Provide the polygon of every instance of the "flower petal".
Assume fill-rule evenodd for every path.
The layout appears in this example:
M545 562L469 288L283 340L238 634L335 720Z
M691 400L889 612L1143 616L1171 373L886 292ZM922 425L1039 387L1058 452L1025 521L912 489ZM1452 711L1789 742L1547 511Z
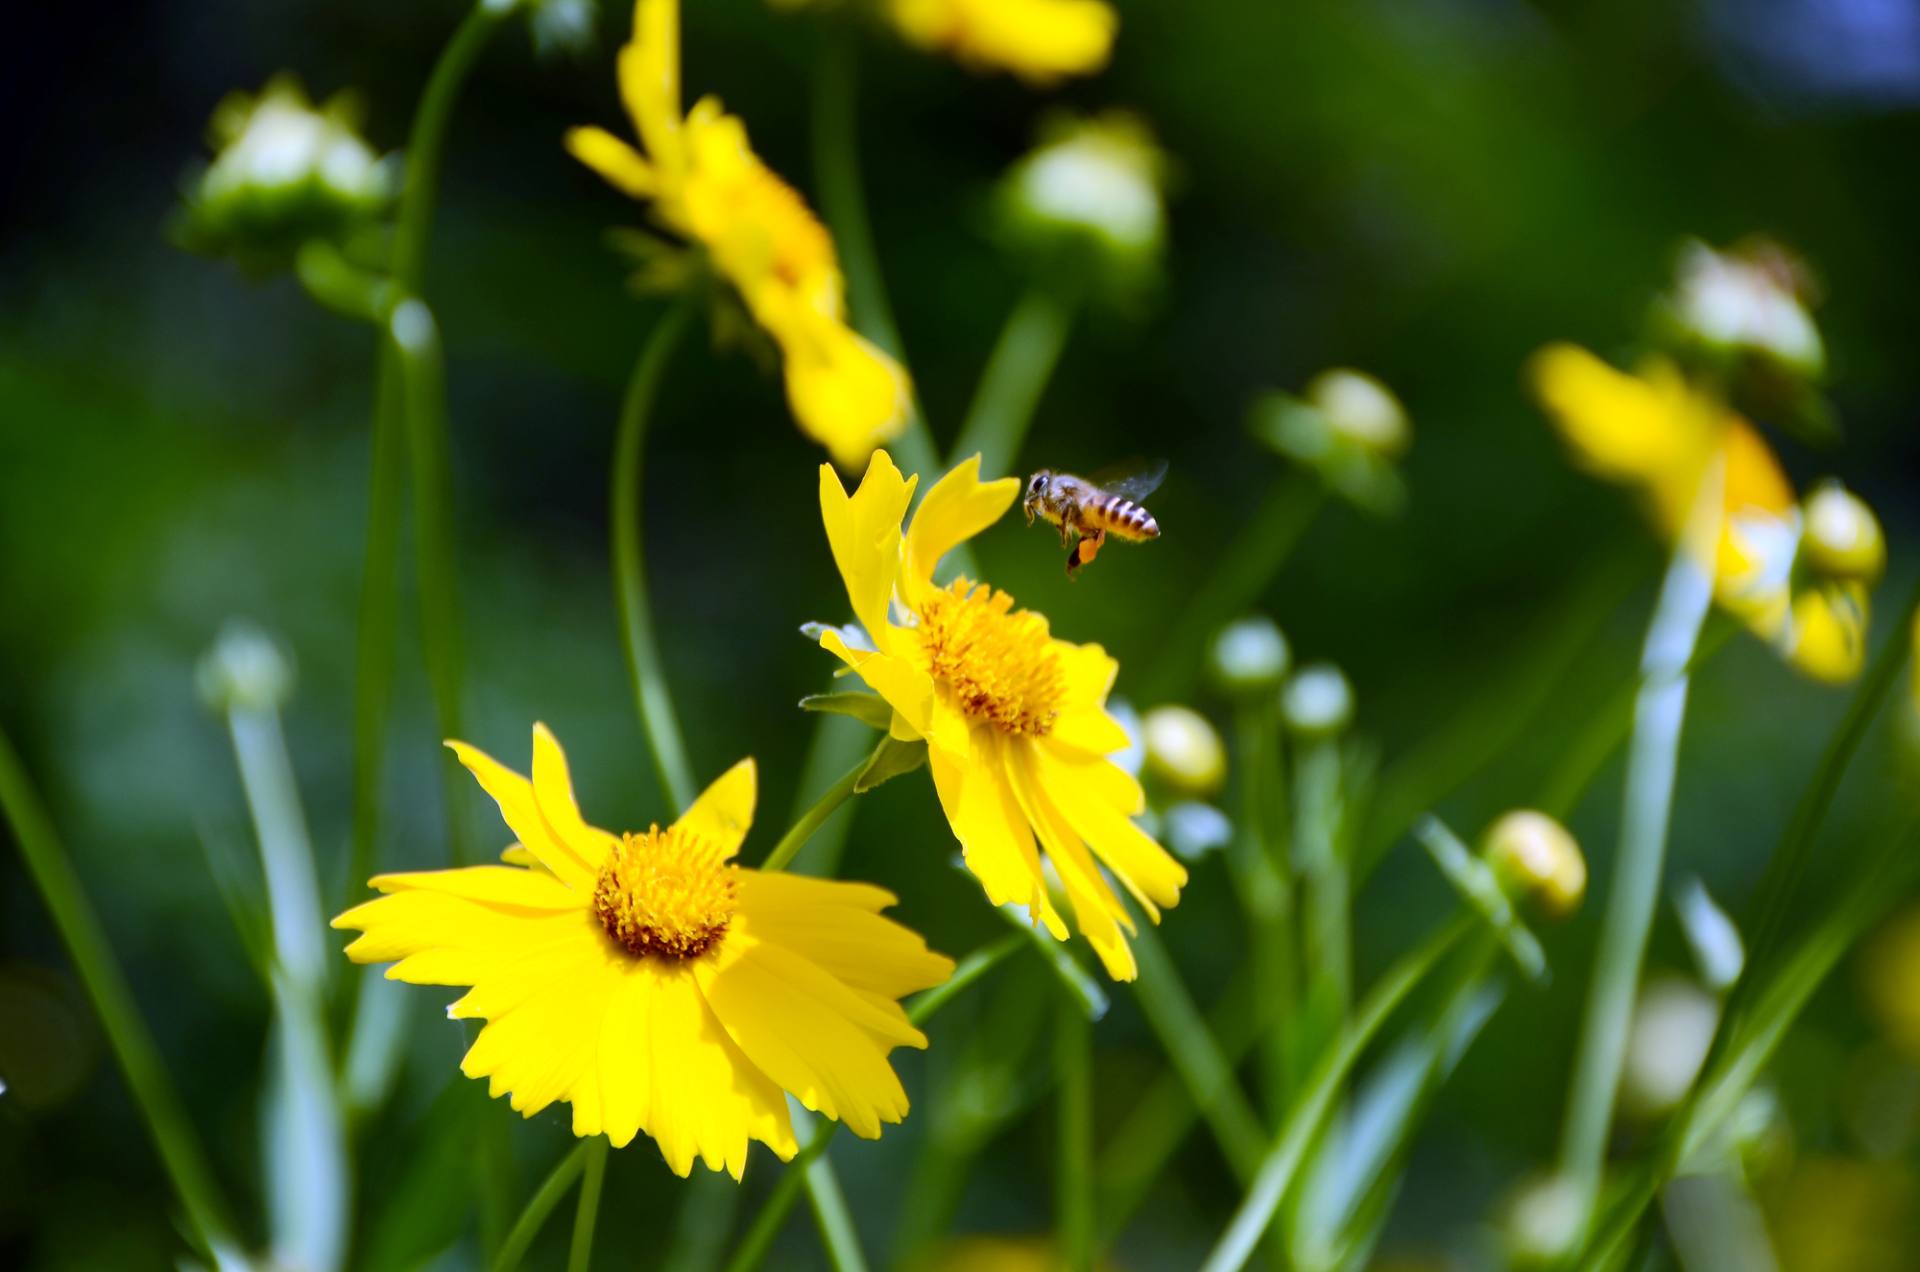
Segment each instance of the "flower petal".
M913 593L927 588L941 557L1001 519L1019 495L1020 481L1015 476L984 483L978 479L981 459L977 453L948 472L927 493L916 511L906 535L902 577L912 603Z
M739 762L708 786L681 815L676 825L720 846L723 858L731 857L737 852L751 825L756 802L757 770L753 760L749 758Z
M584 821L575 798L564 752L557 740L543 723L535 723L533 730L532 786L539 813L561 842L575 849L589 868L597 873L615 842L615 836L591 826Z
M929 761L937 792L952 831L961 843L966 864L995 906L1011 903L1023 905L1059 940L1067 939L1068 929L1048 895L1032 831L1005 778L997 742L987 729L969 731L969 749L959 755L940 747L929 747Z
M584 126L570 129L564 139L565 148L574 157L597 173L617 189L637 199L653 198L660 190L658 176L653 167L632 146L600 127Z
M739 907L733 924L760 942L778 945L804 957L856 990L888 1002L944 982L955 966L950 959L929 950L920 934L878 914L897 900L892 894L872 886L777 872L742 870L739 874Z
M874 451L861 484L849 497L831 465L820 466L820 498L823 520L834 559L847 589L854 613L881 649L889 647L888 608L898 570L901 526L918 478L904 478L885 450Z
M1006 747L1006 763L1010 788L1046 849L1073 906L1076 923L1115 980L1130 981L1137 977L1137 965L1123 930L1134 930L1133 920L1101 875L1076 830L1060 812L1040 779L1032 746L1019 745Z
M927 736L932 732L935 696L933 683L924 671L901 659L886 654L870 653L849 647L836 629L827 628L821 631L820 644L849 666L895 710L894 734L901 737L903 722L909 734L900 740L911 740Z
M505 974L521 977L520 987L483 981L495 1000L484 1009L493 1013L462 1060L461 1069L468 1077L488 1079L490 1096L510 1095L510 1106L529 1118L558 1099L569 1099L576 1084L594 1065L602 1017L618 976L604 935L582 922L575 925L576 940L543 949L531 971L510 964ZM467 1015L481 1014L470 1006ZM469 999L483 991L479 985Z
M681 163L680 52L678 0L636 0L631 41L618 53L617 72L622 101L651 158L660 165L677 168Z
M834 318L803 307L792 321L773 320L767 324L782 346L788 402L802 431L828 448L835 464L850 471L867 461L875 449L905 430L910 410L910 381L899 364Z
M1139 809L1143 801L1138 782L1107 760L1060 752L1041 744L1031 749L1032 769L1046 792L1076 834L1084 840L1157 922L1160 907L1174 907L1188 878L1188 870L1130 819L1128 814Z
M449 741L448 746L498 805L504 820L523 845L562 881L575 888L592 889L604 849L595 844L575 845L564 840L542 814L531 782L465 742Z

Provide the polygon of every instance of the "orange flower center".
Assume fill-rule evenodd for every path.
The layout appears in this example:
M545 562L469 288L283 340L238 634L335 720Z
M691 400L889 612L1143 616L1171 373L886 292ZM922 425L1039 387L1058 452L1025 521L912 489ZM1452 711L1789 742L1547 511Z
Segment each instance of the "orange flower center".
M656 825L644 834L627 833L611 850L597 878L593 908L611 938L631 955L684 960L704 954L724 936L737 904L737 868L727 863L718 847L673 827L663 830Z
M1014 609L1011 595L959 578L946 588L932 592L921 609L919 628L932 677L951 694L964 714L971 720L987 723L1010 735L1042 736L1050 731L1059 712L1064 680L1045 617L1032 612Z

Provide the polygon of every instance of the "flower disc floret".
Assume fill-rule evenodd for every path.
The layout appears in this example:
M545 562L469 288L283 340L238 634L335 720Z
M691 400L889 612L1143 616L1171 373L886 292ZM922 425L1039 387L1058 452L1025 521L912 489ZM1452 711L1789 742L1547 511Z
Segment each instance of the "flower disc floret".
M656 824L643 834L627 833L610 849L596 881L592 907L611 939L631 955L683 960L706 954L726 934L738 902L738 869L725 861L719 846L675 827L663 830Z
M929 591L922 605L919 628L932 678L949 692L968 720L990 724L1005 734L1034 737L1046 736L1052 729L1064 690L1062 670L1045 617L1030 611L1013 609L1013 598L1005 592L959 578L946 588Z

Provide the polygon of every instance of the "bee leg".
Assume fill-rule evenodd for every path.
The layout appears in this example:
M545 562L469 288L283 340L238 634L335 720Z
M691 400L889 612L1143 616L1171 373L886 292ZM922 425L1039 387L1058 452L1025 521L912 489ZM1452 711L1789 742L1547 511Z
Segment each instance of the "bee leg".
M1080 510L1078 504L1070 502L1064 505L1059 526L1061 546L1070 549L1073 545L1073 536L1080 524Z
M1104 542L1106 536L1104 531L1098 531L1080 538L1069 555L1067 562L1067 573L1070 578L1075 577L1078 570L1093 561Z

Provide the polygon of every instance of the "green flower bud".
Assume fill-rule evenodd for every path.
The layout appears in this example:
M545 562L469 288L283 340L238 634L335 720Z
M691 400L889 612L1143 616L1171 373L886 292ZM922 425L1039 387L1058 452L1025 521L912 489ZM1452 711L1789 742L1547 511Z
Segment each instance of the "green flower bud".
M1319 374L1308 385L1305 394L1307 403L1317 409L1338 437L1368 453L1392 460L1404 453L1411 441L1410 424L1398 399L1378 379L1359 371L1335 367Z
M196 687L207 708L219 712L234 710L271 710L279 707L290 697L295 677L291 660L268 634L248 622L229 622L210 649L201 659L196 670Z
M1499 817L1483 835L1481 853L1505 890L1544 918L1557 921L1571 916L1581 906L1587 882L1587 867L1576 840L1558 821L1543 813L1530 810L1513 810Z
M1570 1254L1581 1234L1582 1212L1580 1193L1572 1180L1562 1175L1537 1175L1522 1182L1502 1207L1501 1240L1510 1261L1518 1268L1546 1268L1561 1263Z
M1182 706L1164 706L1148 711L1142 721L1146 776L1175 793L1203 799L1215 793L1224 785L1226 774L1226 754L1223 742L1211 724L1198 713Z
M1699 1072L1718 1024L1720 1003L1713 995L1690 979L1668 976L1655 979L1642 988L1629 1031L1621 1077L1620 1096L1622 1112L1631 1117L1652 1120L1672 1111L1687 1094Z
M1724 254L1696 241L1683 246L1674 293L1662 304L1662 311L1683 338L1715 352L1758 354L1807 379L1819 379L1825 368L1824 344L1804 300L1809 289L1805 267L1780 245L1756 240Z
M1334 664L1322 662L1304 666L1297 671L1282 690L1280 706L1283 721L1292 732L1306 738L1329 738L1342 733L1350 723L1353 711L1353 692L1345 675Z
M1291 651L1285 636L1273 621L1263 615L1254 615L1232 622L1216 636L1209 653L1208 668L1213 681L1228 695L1238 697L1254 695L1276 689L1285 677L1291 664Z
M1316 376L1302 397L1272 391L1255 400L1249 427L1257 439L1281 455L1316 472L1328 486L1357 507L1379 514L1396 513L1405 501L1405 486L1394 465L1411 443L1411 425L1398 399L1376 379L1354 370L1335 367Z
M1810 492L1803 505L1802 559L1809 569L1829 578L1872 584L1878 580L1885 568L1886 548L1882 526L1869 506L1835 479L1821 482Z
M1056 117L1043 128L1041 145L1017 162L1002 181L998 199L1004 228L1015 245L1035 250L1048 259L1066 258L1090 263L1109 281L1128 286L1153 273L1164 245L1167 222L1162 195L1166 162L1145 125L1130 115L1112 112L1090 119Z

